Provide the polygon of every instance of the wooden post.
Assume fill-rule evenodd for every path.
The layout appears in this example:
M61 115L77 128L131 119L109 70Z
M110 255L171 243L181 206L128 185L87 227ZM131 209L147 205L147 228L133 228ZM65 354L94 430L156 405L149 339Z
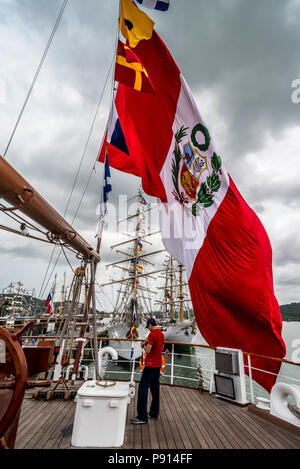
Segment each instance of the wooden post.
M173 259L171 256L170 265L170 283L171 301L171 310L170 312L171 316L171 320L175 319L174 318L174 314L173 291Z
M97 323L96 308L95 287L95 274L96 266L94 262L92 262L91 265L91 289L93 316L93 325L94 347L94 357L95 365L96 379L101 379L99 367L98 353L97 332Z
M181 263L179 266L180 280L179 278L180 288L180 297L179 297L181 302L180 305L180 321L182 322L184 318L183 317L183 296L182 279L182 269L183 267Z
M84 338L86 331L87 326L85 325L88 321L88 317L92 295L92 283L89 287L84 308L83 322L84 324L80 330L79 338ZM83 345L83 341L78 341L75 358L73 372L72 380L74 381L76 378L80 362L80 359ZM104 219L100 223L99 233L97 241L97 245L96 250L97 254L99 254L101 245L103 231L104 225ZM95 282L95 276L97 267L97 263L94 263L94 284ZM93 263L90 268L93 270ZM97 359L98 357L98 347L97 349ZM98 363L98 358L97 361Z

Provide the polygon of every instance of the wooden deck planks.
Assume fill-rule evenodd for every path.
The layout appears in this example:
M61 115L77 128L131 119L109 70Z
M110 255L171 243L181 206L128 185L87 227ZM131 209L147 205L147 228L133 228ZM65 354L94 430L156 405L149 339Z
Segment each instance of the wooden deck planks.
M178 394L176 393L177 389L174 388L169 394L169 403L172 407L173 415L177 416L177 423L182 439L184 445L186 449L191 449L199 447L199 442L195 436L190 424L189 420L187 416L185 408L181 404L181 398L178 399Z
M247 411L247 408L242 408L205 393L200 393L199 390L161 385L161 406L158 421L149 421L147 425L132 425L129 419L136 416L137 393L128 408L125 436L123 448L130 449L197 449L276 449L285 448L300 449L300 437L269 422ZM37 401L26 398L23 403L17 435L16 444L16 449L54 449L71 448L72 425L74 420L75 406L74 401L55 400L51 401ZM151 400L149 393L149 405Z
M161 386L161 402L164 402L164 409L166 418L166 422L171 432L175 447L175 449L181 448L185 448L183 445L176 420L170 408L169 403L168 387Z
M193 399L195 403L195 408L199 409L204 407L209 408L210 413L213 417L215 433L217 433L222 445L226 444L225 445L226 448L243 448L245 449L249 447L245 441L239 437L240 430L236 424L233 428L231 421L224 417L231 414L228 408L228 404L231 411L232 405L227 403L223 403L224 411L223 413L219 408L218 403L213 397L206 393L201 394L197 391L193 393ZM212 422L211 418L209 422ZM244 439L247 441L247 438Z
M56 416L55 420L49 429L46 435L45 443L42 448L49 449L55 448L63 437L61 429L64 426L67 419L70 420L72 417L72 425L75 411L75 407L72 402L68 402L68 404L58 411L56 411Z
M165 408L168 404L167 403L163 397L161 397L160 402L160 412L159 417L157 422L157 426L159 426L161 430L159 431L164 435L165 441L165 446L163 446L163 440L161 440L161 443L160 448L167 449L175 449L177 448L175 440L168 420L167 415Z
M31 439L26 445L25 448L27 449L44 448L45 444L52 432L54 432L59 412L63 412L65 405L65 401L52 401L48 402L43 402L44 406L40 408L41 415L43 415L46 419L43 424Z

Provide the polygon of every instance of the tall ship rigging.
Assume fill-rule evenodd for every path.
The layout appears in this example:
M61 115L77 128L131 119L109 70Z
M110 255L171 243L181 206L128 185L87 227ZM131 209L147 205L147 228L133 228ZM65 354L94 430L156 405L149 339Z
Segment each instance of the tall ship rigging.
M162 269L156 269L151 257L164 252L164 249L148 252L147 248L152 245L151 241L151 236L158 234L157 232L151 233L146 233L146 213L151 210L145 198L141 188L136 195L127 201L129 202L137 198L137 205L135 213L126 218L120 220L119 225L125 222L129 225L133 225L133 232L125 234L127 239L111 247L121 259L106 266L107 268L116 269L120 272L122 277L101 285L104 287L111 285L117 287L117 297L114 311L114 315L118 317L119 321L108 328L108 334L109 338L143 339L149 334L145 326L145 319L153 314L153 297L157 292L151 286L151 280L154 281L156 274L162 271ZM120 356L126 359L137 358L143 353L139 342L132 346L129 343L112 341L111 345L116 348Z
M182 343L191 343L199 331L198 330L192 309L192 305L187 282L185 269L181 263L177 261L174 257L167 255L164 262L164 271L159 274L159 278L162 279L163 285L156 287L161 293L160 298L155 301L159 308L159 316L164 326L165 341L172 341Z

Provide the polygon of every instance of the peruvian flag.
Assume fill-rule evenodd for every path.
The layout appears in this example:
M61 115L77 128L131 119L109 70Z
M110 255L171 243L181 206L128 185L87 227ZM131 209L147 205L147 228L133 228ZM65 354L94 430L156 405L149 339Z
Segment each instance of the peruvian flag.
M166 249L186 267L190 291L197 323L201 334L211 346L217 347L239 348L246 352L279 358L285 357L285 345L281 336L282 322L278 304L274 295L272 273L272 252L269 240L264 228L256 215L243 199L224 166L222 157L214 148L209 128L203 121L186 83L171 55L154 30L151 39L140 41L135 50L147 71L156 91L155 95L139 93L120 83L115 101L118 117L126 143L129 157L135 162L136 174L141 177L144 191L150 195L156 195L161 201L161 230ZM251 357L253 378L270 392L280 368L280 361ZM111 166L122 170L120 160L110 157ZM260 369L268 371L263 374Z

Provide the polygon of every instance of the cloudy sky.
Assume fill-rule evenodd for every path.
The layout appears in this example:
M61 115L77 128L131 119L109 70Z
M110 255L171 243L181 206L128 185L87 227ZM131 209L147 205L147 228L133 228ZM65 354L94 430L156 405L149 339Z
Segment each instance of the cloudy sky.
M211 0L172 0L169 13L146 11L156 21L156 29L165 42L187 81L204 119L211 130L216 148L242 195L259 216L269 235L273 249L273 266L275 293L280 304L299 301L300 271L300 185L300 104L292 101L292 93L297 96L297 90L292 87L300 77L300 0ZM85 154L66 217L69 222L73 220L97 155L108 115L112 81L108 73L114 50L117 31L118 0L69 0L62 19L26 109L7 153L7 159L62 215L65 211L77 169ZM62 4L62 0L0 0L0 155L4 152ZM40 291L53 247L1 231L0 256L0 291L11 282L21 280L26 288ZM97 221L96 210L99 199L102 165L97 164L74 222L75 227L94 246ZM112 170L113 192L110 201L118 206L119 194L132 196L138 187L139 179ZM108 246L124 237L121 233L114 233L111 228L105 230L102 248L103 262L98 271L98 282L107 281L109 276L103 264L116 260ZM58 275L58 284L62 284L64 270L70 282L73 273L62 255L54 270ZM107 83L85 153L84 152L94 117L106 79ZM0 223L18 228L14 222L1 214ZM75 258L68 254L71 265L76 266ZM160 243L158 238L152 247L157 248ZM98 294L99 307L102 300Z

